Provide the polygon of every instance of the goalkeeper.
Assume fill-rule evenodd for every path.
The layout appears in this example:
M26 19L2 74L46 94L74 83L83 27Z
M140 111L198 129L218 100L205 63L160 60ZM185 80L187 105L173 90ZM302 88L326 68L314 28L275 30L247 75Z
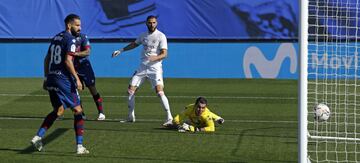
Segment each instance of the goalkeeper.
M215 126L214 122L217 122L218 124L222 124L224 123L224 119L216 114L211 112L207 107L207 100L203 97L198 97L196 100L195 104L191 104L185 107L185 108L180 114L176 115L173 121L172 127L177 127L179 132L187 132L185 131L194 132L202 131L207 132L214 132L215 130ZM166 126L169 127L171 126Z

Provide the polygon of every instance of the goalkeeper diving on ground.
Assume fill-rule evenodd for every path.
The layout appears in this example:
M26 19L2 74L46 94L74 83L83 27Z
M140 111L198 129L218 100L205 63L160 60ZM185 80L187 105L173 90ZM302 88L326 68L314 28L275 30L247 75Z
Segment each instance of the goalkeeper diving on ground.
M165 127L178 129L179 132L201 132L199 131L208 132L214 132L215 130L215 121L219 124L223 124L225 120L221 117L210 111L208 107L207 106L207 100L203 97L198 97L195 103L187 106L185 108L182 112L176 115L171 124L164 124Z

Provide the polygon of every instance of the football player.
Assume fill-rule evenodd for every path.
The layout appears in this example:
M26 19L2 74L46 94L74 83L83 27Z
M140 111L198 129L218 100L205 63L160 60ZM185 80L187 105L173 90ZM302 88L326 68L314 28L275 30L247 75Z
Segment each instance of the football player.
M45 118L37 133L31 141L32 145L39 151L43 150L42 140L47 130L50 128L57 117L63 115L64 110L68 108L72 108L74 115L74 123L75 137L77 146L76 153L79 154L85 154L90 153L83 145L84 121L82 117L82 108L80 104L80 98L77 90L82 90L82 84L74 68L73 61L76 48L75 42L76 44L75 36L79 35L81 28L80 16L74 14L70 14L65 19L65 30L56 35L52 40L44 61L44 72L45 78L43 88L48 91L53 109Z
M163 77L162 62L167 56L167 41L166 37L162 32L157 29L157 18L152 15L147 17L146 23L148 31L143 33L133 42L132 42L125 47L112 53L112 57L115 57L119 55L124 51L130 50L135 48L139 46L139 45L143 45L143 49L141 53L141 63L138 68L133 75L128 87L128 109L129 111L127 120L121 122L135 122L135 94L138 88L145 80L149 80L153 87L160 100L166 114L166 118L163 124L164 125L171 123L173 119L170 109L169 102L167 98L163 89L164 87Z
M95 77L94 72L89 59L90 52L91 48L90 43L88 38L85 34L81 33L80 33L78 37L76 37L77 45L77 49L75 53L75 58L74 65L79 77L81 81L89 90L92 96L97 108L98 112L98 116L97 120L105 120L105 115L103 111L103 100L97 90L95 84Z
M198 97L195 103L187 106L185 108L180 114L176 115L173 121L173 124L164 127L177 127L179 132L187 132L185 131L193 132L197 132L201 131L208 132L214 132L215 130L215 126L214 122L216 122L219 124L223 124L225 120L221 117L210 111L208 107L207 106L207 100L203 97Z

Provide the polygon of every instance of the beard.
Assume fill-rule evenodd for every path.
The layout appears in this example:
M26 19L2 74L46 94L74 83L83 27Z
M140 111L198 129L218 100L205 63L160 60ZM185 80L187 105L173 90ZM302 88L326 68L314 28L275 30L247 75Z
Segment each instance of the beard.
M152 33L153 32L157 29L157 26L153 27L155 28L148 27L148 31Z
M80 30L78 31L73 30L75 29L71 29L71 34L76 37L78 37L80 34Z

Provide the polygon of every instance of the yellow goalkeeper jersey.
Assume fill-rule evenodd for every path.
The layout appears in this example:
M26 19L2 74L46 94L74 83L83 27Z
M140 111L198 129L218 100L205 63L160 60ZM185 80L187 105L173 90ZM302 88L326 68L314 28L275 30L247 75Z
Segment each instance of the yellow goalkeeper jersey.
M214 121L215 121L221 118L221 117L212 112L206 107L204 112L199 116L198 117L195 113L196 107L195 109L195 104L191 104L187 106L186 106L184 110L179 114L175 116L174 121L174 123L178 125L182 123L187 120L190 120L191 125L195 126L197 128L205 128L203 129L207 132L211 132L215 131L215 126Z

